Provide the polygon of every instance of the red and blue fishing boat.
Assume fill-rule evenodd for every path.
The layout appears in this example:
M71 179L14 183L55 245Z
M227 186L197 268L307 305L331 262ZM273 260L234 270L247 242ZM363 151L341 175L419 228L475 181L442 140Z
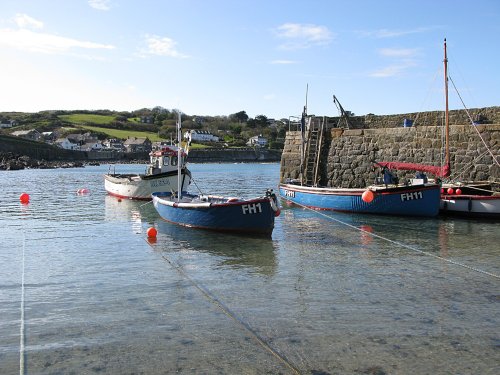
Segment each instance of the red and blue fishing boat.
M300 170L300 179L288 179L279 184L279 193L284 200L305 207L322 210L331 210L343 212L403 216L433 217L438 215L439 209L441 188L439 184L429 182L425 174L423 174L417 178L401 183L385 164L375 162L374 167L382 168L383 176L376 179L376 184L360 188L352 188L324 186L320 184L320 162L323 134L326 130L323 122L313 116L307 116L307 104L303 112L301 121ZM425 170L441 176L450 172L444 168L435 167ZM347 118L345 112L335 96L333 96L334 101L338 106L343 118Z
M213 230L223 232L246 233L265 235L271 235L273 230L275 217L279 215L279 209L276 195L269 189L264 196L251 199L227 198L221 196L205 195L195 195L187 193L177 194L173 193L152 193L153 204L159 215L166 221L188 227Z
M169 222L188 227L212 230L224 232L242 233L264 235L270 236L274 228L274 220L280 213L277 195L271 190L267 190L265 195L250 199L242 199L234 197L228 197L200 194L191 194L182 190L182 180L181 168L179 164L178 177L178 187L176 191L168 192L152 192L153 205L162 219ZM180 145L181 123L181 117L179 111L178 130L178 141Z
M439 212L440 186L436 184L424 184L388 187L375 185L367 188L336 188L305 186L297 184L284 183L279 185L280 196L287 201L310 208L322 210L330 210L342 212L404 216L429 217L437 216Z

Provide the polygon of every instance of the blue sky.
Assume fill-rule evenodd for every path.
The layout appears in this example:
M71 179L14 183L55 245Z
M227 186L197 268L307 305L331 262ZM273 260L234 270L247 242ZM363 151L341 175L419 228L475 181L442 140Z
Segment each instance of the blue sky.
M334 116L338 114L331 95L336 95L345 109L358 115L404 113L443 109L443 39L447 37L450 74L468 108L500 106L500 0L393 0L140 0L3 0L0 4L0 111L37 111L55 109L105 109L129 111L160 106L170 109L177 108L190 115L227 115L244 110L251 117L263 114L270 118L286 118L299 115L304 105L307 84L309 113ZM462 105L450 89L450 109L460 109Z

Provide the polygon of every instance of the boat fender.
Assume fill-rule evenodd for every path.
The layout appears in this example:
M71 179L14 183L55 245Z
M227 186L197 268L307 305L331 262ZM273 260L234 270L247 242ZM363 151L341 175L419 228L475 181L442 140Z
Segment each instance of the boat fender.
M276 195L274 193L270 193L272 194L269 194L271 208L272 208L274 212L276 217L278 217L280 214L280 209L278 204L277 201Z
M239 199L235 197L229 197L227 200L228 203L232 202L236 202L240 200Z

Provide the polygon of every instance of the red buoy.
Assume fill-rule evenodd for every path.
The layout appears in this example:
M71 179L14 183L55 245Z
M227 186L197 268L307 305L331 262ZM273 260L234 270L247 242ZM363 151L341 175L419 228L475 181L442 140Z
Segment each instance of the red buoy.
M30 200L30 198L29 194L25 193L22 193L19 198L21 203L24 204L28 204Z
M452 195L454 192L453 188L448 188L447 190L447 194L450 195Z
M462 192L460 188L457 188L455 192L455 194L460 195L462 194Z
M151 228L148 228L147 232L147 236L151 238L155 238L157 235L157 230L153 227L149 227Z
M371 203L373 201L374 197L374 193L370 190L366 190L362 195L362 200L367 203Z

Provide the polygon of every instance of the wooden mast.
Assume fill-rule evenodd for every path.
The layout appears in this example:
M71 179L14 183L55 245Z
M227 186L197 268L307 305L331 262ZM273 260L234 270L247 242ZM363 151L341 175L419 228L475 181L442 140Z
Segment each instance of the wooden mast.
M445 165L448 166L450 165L449 148L449 115L448 94L448 80L447 65L448 61L447 56L447 52L446 37L444 40L444 72L445 94Z

